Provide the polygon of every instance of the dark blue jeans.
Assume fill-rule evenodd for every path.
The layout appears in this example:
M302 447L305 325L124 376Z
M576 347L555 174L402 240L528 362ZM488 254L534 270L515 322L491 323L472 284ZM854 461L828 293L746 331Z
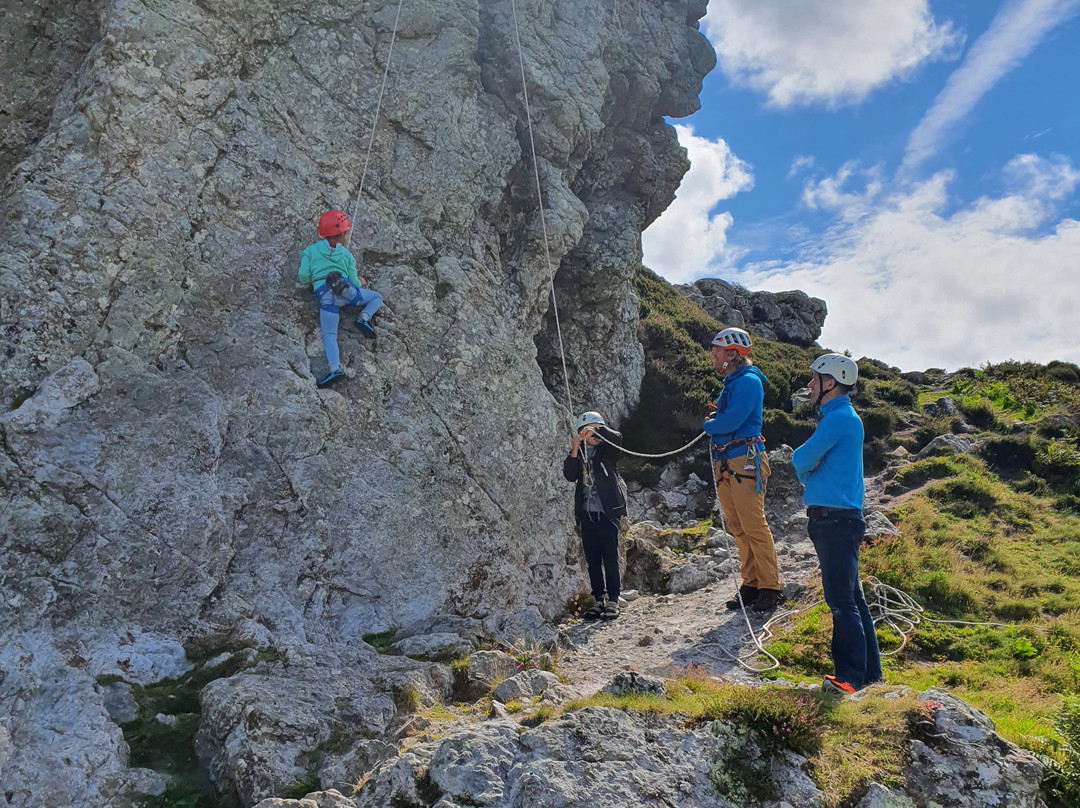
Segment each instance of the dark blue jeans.
M865 524L860 512L854 511L808 519L808 533L819 559L825 600L831 611L833 620L833 634L831 648L835 677L859 689L882 678L879 649L872 619L859 582L858 557L865 530Z
M620 575L618 561L619 522L615 521L603 514L591 514L585 513L580 524L581 539L589 576L592 594L598 601L606 595L609 600L617 602L620 594ZM592 522L590 517L598 519Z

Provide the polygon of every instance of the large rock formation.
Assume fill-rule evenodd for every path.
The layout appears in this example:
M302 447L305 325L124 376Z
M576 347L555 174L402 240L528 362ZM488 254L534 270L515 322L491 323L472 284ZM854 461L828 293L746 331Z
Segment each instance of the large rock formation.
M825 300L810 297L800 290L775 293L749 290L722 280L708 278L675 287L685 296L726 326L747 329L754 336L806 346L814 344L820 335L827 313Z
M616 420L634 404L643 368L629 278L640 257L640 231L665 207L688 164L665 117L689 114L714 55L697 28L705 0L629 4L544 0L516 4L533 128L528 132L511 0L429 0L403 3L381 117L373 119L397 4L316 0L0 1L0 165L4 186L0 224L0 418L4 501L0 519L0 805L112 805L162 788L158 779L127 767L127 751L94 678L108 674L146 683L187 669L183 644L206 634L254 645L355 643L362 634L456 613L498 631L504 614L520 627L557 610L581 583L568 524L569 496L558 472L568 422L549 294L549 268L555 275L574 408L601 408ZM350 377L332 392L314 388L325 362L308 293L293 289L298 257L324 207L353 208L373 120L374 142L352 243L367 278L386 300L375 345L342 328L339 340ZM534 142L546 216L540 217L529 142Z

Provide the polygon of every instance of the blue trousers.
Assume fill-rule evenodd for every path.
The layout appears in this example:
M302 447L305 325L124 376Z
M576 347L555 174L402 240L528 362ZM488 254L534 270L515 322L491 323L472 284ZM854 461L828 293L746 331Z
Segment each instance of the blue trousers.
M859 689L882 678L880 655L873 620L864 597L859 578L858 557L865 530L865 524L860 512L853 510L808 520L808 533L819 559L825 600L831 611L833 620L833 634L831 648L835 677Z
M359 317L367 319L377 311L384 301L379 293L350 284L349 297L335 294L327 284L323 283L315 288L314 293L319 304L322 339L330 371L340 370L340 357L337 339L339 319L339 308L343 306L354 306L363 307Z

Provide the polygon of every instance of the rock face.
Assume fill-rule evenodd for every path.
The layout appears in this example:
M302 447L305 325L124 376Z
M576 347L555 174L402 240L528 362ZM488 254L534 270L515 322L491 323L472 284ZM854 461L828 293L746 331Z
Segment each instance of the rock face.
M810 297L800 291L773 293L761 291L752 292L719 279L702 279L693 283L675 287L685 296L727 327L738 327L746 329L754 336L806 346L812 345L819 338L827 313L825 300Z
M384 808L392 805L487 806L491 808L608 805L636 808L657 805L726 808L745 805L783 805L823 808L826 798L805 773L806 759L793 752L771 748L758 733L715 720L693 730L677 718L588 706L528 731L504 719L449 733L438 743L420 744L379 764L351 800L335 792L312 793L306 799L343 808ZM915 806L1036 808L1041 767L1035 757L1000 739L986 717L937 690L919 695L932 707L933 718L926 742L914 740L903 791L871 782L859 808L911 808ZM256 808L303 806L303 801L267 801ZM636 674L624 676L625 681L649 679Z
M634 404L643 368L629 278L640 257L640 232L669 202L688 163L664 117L689 114L714 56L697 28L705 0L599 7L584 0L540 0L518 9L526 78L523 88L510 0L436 0L403 4L381 115L374 114L397 4L282 0L89 0L73 2L1 3L0 122L0 352L3 509L0 513L0 718L4 791L11 803L116 805L161 786L127 767L125 747L94 678L106 674L146 683L184 668L183 643L209 633L254 645L355 643L366 632L420 624L443 612L512 626L535 625L581 587L567 486L558 473L568 427L548 286L553 272L574 409L599 408L615 422ZM308 292L293 289L299 255L325 207L353 210L362 171L366 172L351 245L369 282L385 299L375 343L361 341L344 320L338 337L348 378L332 391L314 388L326 365ZM545 216L540 217L530 143L535 143ZM534 128L526 128L525 88Z

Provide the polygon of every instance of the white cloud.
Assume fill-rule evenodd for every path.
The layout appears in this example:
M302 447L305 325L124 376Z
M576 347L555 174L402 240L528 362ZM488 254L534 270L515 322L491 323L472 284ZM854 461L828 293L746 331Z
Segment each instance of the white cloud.
M852 220L860 218L867 213L874 201L881 194L883 187L881 168L876 166L870 169L860 169L856 162L851 161L845 164L834 176L806 183L803 190L802 201L808 208L836 211L845 219ZM863 183L859 190L846 190L845 186L857 181Z
M804 171L809 170L815 167L816 161L814 157L810 155L801 155L794 158L788 172L787 178L791 179Z
M1010 0L996 15L989 28L974 44L964 62L949 78L946 85L909 138L902 168L903 173L909 173L938 150L953 128L1000 79L1028 55L1049 31L1080 10L1080 0Z
M1065 160L1023 155L1014 159L1003 176L1011 185L1002 196L982 198L946 216L943 209L951 176L943 172L902 192L872 201L865 195L847 193L835 177L836 197L860 209L860 217L841 217L842 223L827 235L819 255L795 264L747 267L734 279L750 288L781 290L797 288L827 301L829 313L820 343L836 350L850 349L856 356L871 356L909 370L937 366L951 369L1013 359L1045 362L1055 359L1080 362L1080 344L1075 323L1080 306L1080 284L1075 280L1080 246L1080 221L1056 218L1058 207L1080 184L1080 173ZM848 168L849 180L858 173Z
M675 201L643 234L644 264L674 283L688 282L701 276L718 263L728 266L727 247L727 231L734 220L728 212L713 213L716 204L754 186L752 168L732 153L725 140L712 141L696 136L691 126L675 125L680 142L687 150L691 166L677 192Z
M859 102L875 89L894 80L907 78L920 66L931 60L953 58L964 38L947 22L938 25L924 0L711 0L704 28L716 50L720 67L730 79L766 94L771 106L784 107L822 103L830 107Z

